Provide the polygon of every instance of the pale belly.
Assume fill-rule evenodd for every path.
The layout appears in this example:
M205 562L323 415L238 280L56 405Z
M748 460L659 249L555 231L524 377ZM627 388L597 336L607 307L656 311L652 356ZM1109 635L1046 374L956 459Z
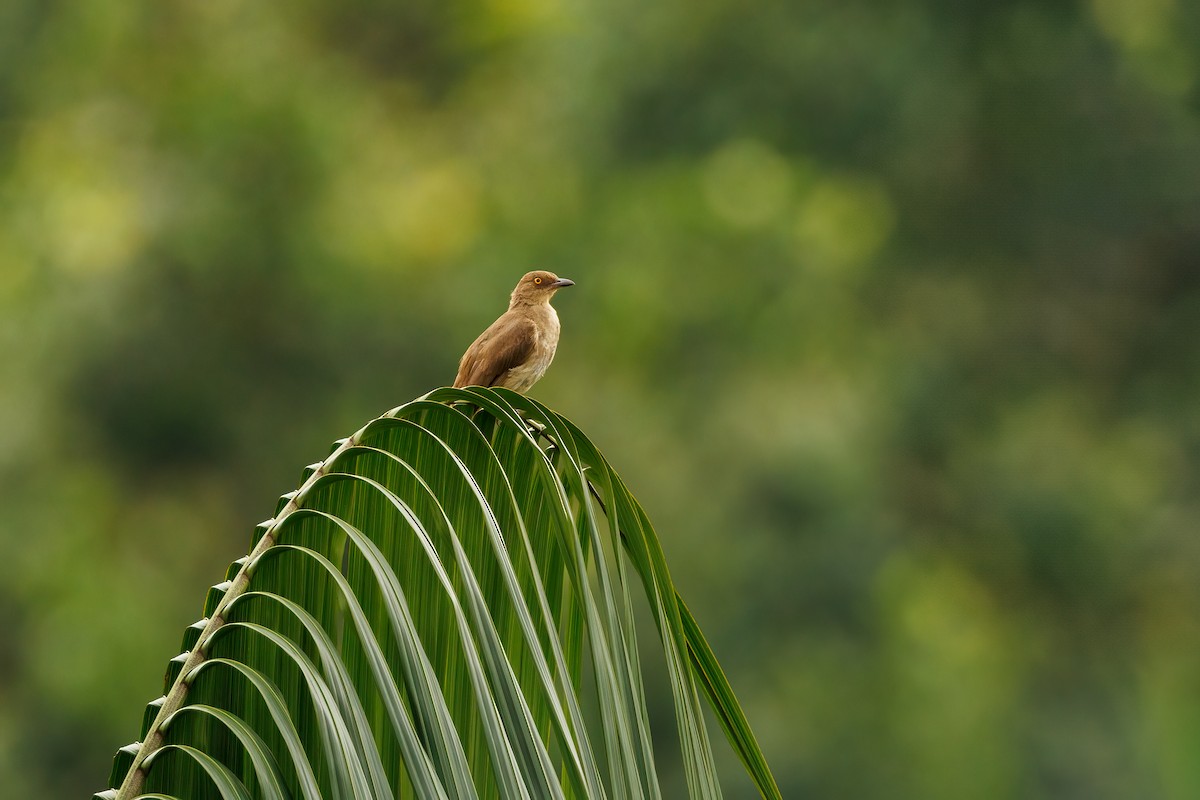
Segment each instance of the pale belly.
M538 349L546 351L536 355L528 361L520 366L509 370L498 384L518 392L524 392L534 385L545 373L553 359L554 351L543 348Z

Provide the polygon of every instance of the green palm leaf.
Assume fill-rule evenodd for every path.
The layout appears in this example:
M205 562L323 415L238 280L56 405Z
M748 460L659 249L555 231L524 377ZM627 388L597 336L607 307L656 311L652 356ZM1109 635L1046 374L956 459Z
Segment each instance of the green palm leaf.
M210 592L204 619L185 632L183 654L170 662L165 696L149 705L141 742L121 749L114 760L112 786L96 798L160 797L366 800L397 797L454 800L632 800L662 797L642 675L643 658L658 650L665 659L690 797L717 798L722 794L704 717L705 700L764 798L779 798L779 791L716 659L671 582L661 547L644 513L596 448L573 424L530 399L504 390L444 389L393 410L335 446L329 458L306 469L302 487L283 498L274 518L259 526L251 553L231 566L228 579ZM658 641L639 640L634 610L646 604L659 631Z

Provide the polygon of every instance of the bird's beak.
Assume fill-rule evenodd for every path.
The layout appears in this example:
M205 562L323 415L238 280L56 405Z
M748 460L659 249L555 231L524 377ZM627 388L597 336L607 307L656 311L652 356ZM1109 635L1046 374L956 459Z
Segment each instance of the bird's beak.
M555 288L559 288L576 285L575 282L569 279L564 278L560 278L550 284L550 287Z

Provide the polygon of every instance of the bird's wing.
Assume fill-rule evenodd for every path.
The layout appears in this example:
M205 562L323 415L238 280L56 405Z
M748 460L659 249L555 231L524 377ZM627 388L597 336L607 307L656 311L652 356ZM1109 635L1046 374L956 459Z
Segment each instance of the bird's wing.
M506 314L494 322L468 349L461 359L457 376L454 382L454 387L475 386L493 386L508 371L523 364L530 356L534 348L536 328L532 321L526 317Z

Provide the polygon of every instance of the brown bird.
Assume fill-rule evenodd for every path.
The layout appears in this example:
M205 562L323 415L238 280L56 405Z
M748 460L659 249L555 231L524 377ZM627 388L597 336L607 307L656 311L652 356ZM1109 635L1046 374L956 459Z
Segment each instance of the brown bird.
M560 334L560 323L556 312L549 302L560 288L574 285L573 281L546 271L533 271L524 275L511 294L509 308L474 341L461 358L454 387L477 386L498 386L524 393L542 377L554 357Z

